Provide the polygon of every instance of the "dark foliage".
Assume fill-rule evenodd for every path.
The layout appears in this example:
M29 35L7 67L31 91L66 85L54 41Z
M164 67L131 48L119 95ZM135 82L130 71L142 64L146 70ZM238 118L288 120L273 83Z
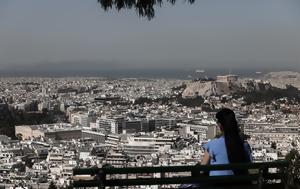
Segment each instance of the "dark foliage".
M64 188L69 189L73 189L74 188L72 183L69 183L71 184Z
M182 84L182 85L175 87L172 88L172 91L182 91L187 87L186 84Z
M135 104L142 104L146 103L150 104L154 103L165 104L169 104L173 102L178 102L176 103L180 104L184 106L191 107L198 107L202 105L204 101L204 99L200 96L193 98L183 98L181 97L183 96L179 95L175 97L164 97L156 99L152 99L145 97L141 97L137 99L136 98Z
M156 6L160 7L163 3L163 0L98 0L98 2L104 10L108 10L114 8L119 11L119 10L124 9L135 9L138 15L142 17L146 17L150 20L151 19L155 16L155 6ZM165 2L169 3L173 6L176 2L176 0L165 0ZM194 0L184 0L187 1L190 3L194 3L196 1Z
M57 189L57 186L53 183L55 182L51 181L49 186L48 189Z
M140 97L136 99L134 103L134 104L138 104L151 103L155 101L155 100L145 97Z
M21 163L14 164L11 169L13 171L21 172L25 172L26 170L25 163L24 165L21 161Z
M277 100L281 98L286 98L290 101L293 101L300 102L300 91L296 88L292 86L287 86L287 88L286 89L282 89L276 88L274 87L269 90L263 91L255 91L241 94L242 97L243 95L247 104L257 103L264 102L268 104L272 102L273 100Z
M194 98L182 98L181 96L177 99L178 101L178 103L184 106L191 107L198 107L202 105L204 101L204 99L200 96L198 96Z
M197 78L192 80L195 82L196 82L200 81L203 82L216 81L216 79L212 78Z
M7 109L0 111L0 134L3 134L13 138L16 138L15 133L15 128L13 128L17 125L28 125L43 124L54 123L58 121L65 121L65 115L61 112L53 111L47 112L49 111L37 112L26 112L21 110L9 109L7 107Z
M24 158L25 166L30 167L28 168L32 168L32 167L34 163L33 159L28 156L25 156Z
M292 149L286 156L285 158L289 163L288 173L287 177L288 179L288 183L291 189L292 188L296 188L300 187L300 155L298 151L296 149Z

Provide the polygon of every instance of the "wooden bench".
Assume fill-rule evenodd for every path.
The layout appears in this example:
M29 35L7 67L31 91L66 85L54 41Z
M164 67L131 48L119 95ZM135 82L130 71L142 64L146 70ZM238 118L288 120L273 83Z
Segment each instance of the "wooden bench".
M180 166L143 167L116 168L112 167L96 168L75 168L73 171L74 178L73 187L95 187L104 188L107 186L123 186L146 185L178 185L188 183L199 183L206 186L204 188L228 188L232 189L235 188L263 189L267 188L278 189L286 188L288 162L284 161L274 161L276 162L254 163L233 164L213 165ZM248 170L249 174L245 175L215 176L204 176L199 173L213 171L215 170ZM186 176L175 177L169 175L186 172ZM89 180L80 179L79 175L90 175Z

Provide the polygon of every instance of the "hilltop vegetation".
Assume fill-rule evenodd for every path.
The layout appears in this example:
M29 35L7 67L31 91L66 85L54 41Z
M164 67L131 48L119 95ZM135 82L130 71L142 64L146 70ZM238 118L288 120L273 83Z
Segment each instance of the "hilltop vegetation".
M285 98L287 101L292 102L296 102L300 103L300 90L299 90L291 85L287 85L286 88L281 88L271 87L267 89L261 90L242 91L238 91L233 94L233 98L238 99L242 97L245 100L246 104L259 103L264 103L269 104L273 101ZM134 104L142 104L146 103L151 104L153 103L168 104L175 102L184 106L191 107L198 107L202 105L203 105L205 96L206 95L202 96L201 94L193 96L193 97L186 98L188 97L182 97L182 92L186 86L182 86L180 87L181 91L177 96L171 97L164 97L156 99L153 99L145 97L141 97L137 99L136 100ZM221 95L216 95L219 96Z
M287 84L292 85L297 88L300 89L300 74L299 72L287 71L282 71L280 72L271 72L267 74L264 75L263 79L266 80L270 81L271 85L278 88L285 88Z
M184 106L191 107L197 107L202 105L204 101L204 99L200 96L192 98L182 98L181 94L175 97L164 97L156 99L152 99L145 97L141 97L137 99L136 99L134 104L142 104L146 103L150 104L154 103L165 104L170 104L174 102L180 104Z
M264 102L268 104L275 100L277 100L283 98L287 98L288 101L291 101L300 102L300 91L296 88L290 85L283 89L272 87L271 89L263 91L256 91L241 93L239 96L245 97L244 98L247 104L255 103L259 103Z
M287 181L290 188L295 188L295 189L300 187L300 156L299 152L295 149L293 149L286 155L285 160L287 160L288 161L290 165L288 169L288 179Z
M60 119L65 120L64 115L60 112L49 111L51 112L46 111L40 112L26 112L21 110L17 110L12 108L10 110L7 105L3 105L1 109L0 110L0 134L6 135L12 138L15 138L15 126L18 125L28 125L41 124L54 123L60 120Z

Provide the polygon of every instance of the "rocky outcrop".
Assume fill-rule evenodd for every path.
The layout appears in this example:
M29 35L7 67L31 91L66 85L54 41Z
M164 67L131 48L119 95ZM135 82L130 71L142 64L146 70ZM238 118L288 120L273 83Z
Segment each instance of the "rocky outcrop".
M299 89L300 89L300 73L298 72L287 71L283 71L281 72L271 72L267 74L264 76L264 80L265 80L269 81L272 86L279 88L285 89L287 85L291 85Z
M244 88L246 92L259 91L265 91L271 89L272 85L267 81L259 80L247 79L249 80L245 80L241 82L243 87Z
M211 81L207 82L197 81L199 82L194 82L187 85L186 89L183 91L182 96L184 98L189 98L198 96L202 96L205 97L214 95L233 94L239 92L244 90L244 89L241 84L242 83L236 82L235 83L225 82Z
M198 82L191 83L187 85L186 89L183 91L182 96L184 98L200 96L209 96L213 94L213 82L202 82L198 81Z
M260 80L255 80L250 79L246 80L241 80L237 82L225 82L211 81L207 82L199 81L188 84L187 85L186 89L183 91L182 96L184 98L192 98L198 96L206 97L209 96L213 96L218 95L216 96L225 95L230 95L242 92L261 91L269 90L272 87L270 83L266 81Z

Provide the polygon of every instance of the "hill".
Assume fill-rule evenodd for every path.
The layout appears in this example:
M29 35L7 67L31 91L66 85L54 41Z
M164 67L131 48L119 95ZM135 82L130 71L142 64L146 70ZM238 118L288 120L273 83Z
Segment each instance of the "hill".
M286 71L283 71L279 72L271 72L267 74L263 77L263 79L269 81L271 85L278 88L285 89L287 85L291 85L299 89L300 89L300 73L298 72Z

